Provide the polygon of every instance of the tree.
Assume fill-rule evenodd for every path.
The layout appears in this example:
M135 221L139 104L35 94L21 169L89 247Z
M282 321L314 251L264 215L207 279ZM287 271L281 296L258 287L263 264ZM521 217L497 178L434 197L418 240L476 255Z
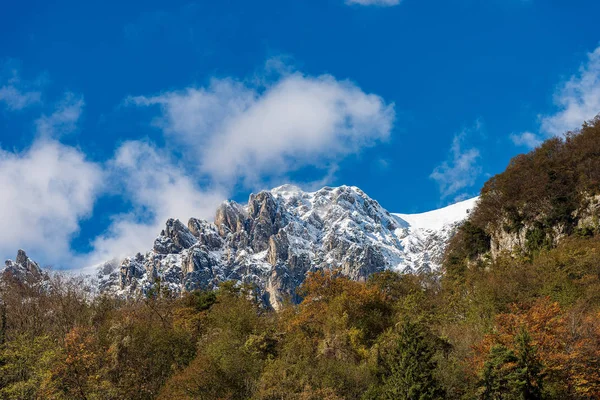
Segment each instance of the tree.
M522 328L519 334L516 338L517 358L517 389L520 393L520 398L526 400L542 399L542 389L543 377L542 373L543 367L537 353L537 349L532 344L531 337L526 329Z
M38 398L38 391L43 381L48 374L57 358L59 350L54 342L48 336L40 336L33 338L20 334L0 347L0 399L25 399Z
M538 400L543 398L542 394L543 370L542 365L538 357L536 349L531 342L531 337L526 329L522 327L519 333L515 338L515 351L502 344L493 345L484 366L480 386L480 398L484 400Z
M418 400L439 399L444 398L444 392L435 375L437 364L434 358L437 350L434 342L427 334L424 328L418 324L408 321L404 321L398 338L393 349L385 358L384 367L386 371L383 376L381 386L377 389L373 389L364 397L371 398Z
M66 398L86 400L97 399L112 399L110 384L103 378L102 369L106 363L106 359L93 333L89 328L75 327L65 336L63 353L57 359L57 363L46 378L41 388L41 398L58 399Z
M517 358L512 350L503 345L498 345L493 346L490 350L489 356L484 365L480 387L480 398L483 400L493 400L516 399L511 392L517 379L515 369Z
M6 339L6 328L7 322L6 311L6 307L0 298L0 345L1 347L4 343Z

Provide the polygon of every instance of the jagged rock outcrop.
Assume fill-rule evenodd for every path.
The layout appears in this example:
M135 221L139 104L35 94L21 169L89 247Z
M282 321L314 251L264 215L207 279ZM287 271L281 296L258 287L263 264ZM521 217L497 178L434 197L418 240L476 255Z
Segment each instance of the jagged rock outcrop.
M156 240L154 246L155 251L160 254L170 254L177 253L192 246L196 243L197 239L190 230L182 223L178 220L173 219L169 219L166 224L166 228L162 231L160 235Z
M23 282L29 281L30 282L36 282L47 278L47 274L43 271L37 263L29 258L25 252L26 251L19 249L15 261L9 260L5 260L5 267L0 272L3 277L8 278L16 279Z
M251 195L246 206L228 200L218 207L213 223L193 218L185 225L179 220L170 219L155 241L153 249L145 254L123 260L117 268L102 267L97 276L103 291L124 295L148 291L159 277L161 284L176 292L187 290L216 288L221 281L232 280L256 285L266 303L276 308L286 301L300 301L296 291L310 271L335 268L355 280L364 280L373 273L387 269L403 272L423 272L438 269L446 243L460 221L466 218L468 209L474 205L474 200L433 212L415 215L391 214L358 188L345 186L334 188L327 187L315 192L305 192L294 186L285 186Z

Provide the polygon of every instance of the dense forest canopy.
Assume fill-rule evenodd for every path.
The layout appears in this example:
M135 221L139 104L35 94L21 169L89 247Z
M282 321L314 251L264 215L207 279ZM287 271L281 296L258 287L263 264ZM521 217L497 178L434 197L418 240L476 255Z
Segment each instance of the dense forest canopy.
M483 188L479 205L452 240L446 256L445 273L438 275L399 275L390 271L372 275L367 282L354 282L336 271L315 271L300 288L301 304L289 304L277 313L262 306L253 288L226 282L215 292L197 291L175 297L158 282L149 295L130 300L89 295L84 281L54 273L47 278L22 280L4 277L0 286L0 399L477 399L600 399L600 238L593 200L600 191L600 118L585 124L579 132L548 140L532 152L513 158L506 171L490 179ZM499 237L524 237L523 246L491 253Z

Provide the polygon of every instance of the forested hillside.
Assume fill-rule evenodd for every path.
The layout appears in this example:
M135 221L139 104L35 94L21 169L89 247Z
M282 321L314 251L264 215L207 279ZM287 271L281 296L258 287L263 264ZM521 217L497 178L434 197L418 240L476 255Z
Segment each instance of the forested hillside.
M177 297L157 280L146 296L125 300L108 296L90 296L83 282L57 274L18 277L5 275L0 288L0 399L475 399L600 399L600 244L598 195L600 191L600 118L561 139L549 139L533 152L513 158L505 172L490 179L482 190L478 206L451 241L441 273L400 275L391 271L373 274L364 282L355 282L338 271L318 271L310 274L299 290L301 304L285 304L276 312L263 306L254 287L224 282L217 291L193 291Z

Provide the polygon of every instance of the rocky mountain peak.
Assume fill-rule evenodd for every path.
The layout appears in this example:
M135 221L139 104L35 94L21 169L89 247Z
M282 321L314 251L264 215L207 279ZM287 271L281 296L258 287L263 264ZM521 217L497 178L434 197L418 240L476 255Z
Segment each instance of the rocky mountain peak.
M297 301L296 289L304 280L309 271L326 268L335 268L354 279L363 280L373 273L387 269L408 273L432 271L439 267L446 243L475 200L464 202L435 212L416 215L390 213L360 189L352 186L326 187L314 192L306 192L293 185L286 185L250 195L247 205L226 200L217 208L214 223L194 218L189 219L187 226L178 220L169 219L149 252L125 259L109 274L99 271L104 290L123 295L149 289L157 278L176 292L201 288L215 288L221 281L230 280L254 284L263 295L265 302L276 308L287 299ZM443 221L434 226L423 222L428 219Z
M0 270L1 274L6 277L7 276L23 281L37 281L44 278L45 274L37 263L29 258L24 250L19 249L15 260L6 260L4 269Z

